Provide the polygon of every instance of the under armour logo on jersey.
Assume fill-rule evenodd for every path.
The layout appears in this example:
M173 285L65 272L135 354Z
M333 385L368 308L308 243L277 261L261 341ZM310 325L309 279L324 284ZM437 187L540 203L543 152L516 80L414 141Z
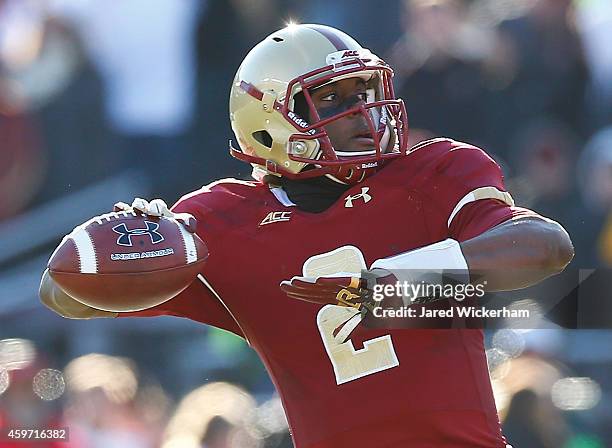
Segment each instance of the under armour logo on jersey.
M128 230L126 223L122 223L112 228L114 232L120 235L117 240L117 245L131 247L132 243L131 236L148 235L150 237L152 244L156 244L165 240L164 239L163 235L158 232L159 224L154 222L144 221L146 228L142 229L140 228Z
M271 212L261 221L260 226L277 222L289 221L291 216L291 212L289 211L278 211L276 212Z
M353 201L360 199L363 199L364 203L368 203L372 198L372 197L369 193L368 195L369 187L362 187L361 189L361 193L354 195L350 195L345 198L345 207L348 208L352 208L353 206Z

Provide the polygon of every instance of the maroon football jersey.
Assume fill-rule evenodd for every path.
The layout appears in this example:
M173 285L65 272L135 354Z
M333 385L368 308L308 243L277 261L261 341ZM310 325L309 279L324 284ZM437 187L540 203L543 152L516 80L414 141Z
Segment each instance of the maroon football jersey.
M345 342L336 341L329 326L351 316L352 309L328 305L324 307L288 298L278 287L281 281L303 273L307 260L344 247L361 254L367 268L377 259L391 256L449 238L466 240L517 214L505 189L499 166L479 148L445 139L437 139L418 146L406 156L396 159L375 175L352 187L323 213L306 213L293 206L282 191L257 182L246 182L230 179L216 182L182 198L173 210L193 214L198 220L197 234L208 244L210 255L199 280L178 297L153 309L128 315L168 314L182 316L230 330L246 338L264 362L283 401L295 444L297 448L380 447L507 447L500 429L487 368L482 331L458 328L445 330L386 330L366 328L360 323Z

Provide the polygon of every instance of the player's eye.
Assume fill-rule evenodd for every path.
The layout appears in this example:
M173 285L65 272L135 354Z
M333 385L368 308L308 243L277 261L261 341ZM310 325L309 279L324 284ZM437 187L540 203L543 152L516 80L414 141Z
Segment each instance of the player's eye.
M319 98L319 100L323 102L332 102L336 100L337 99L337 95L335 92L331 92Z

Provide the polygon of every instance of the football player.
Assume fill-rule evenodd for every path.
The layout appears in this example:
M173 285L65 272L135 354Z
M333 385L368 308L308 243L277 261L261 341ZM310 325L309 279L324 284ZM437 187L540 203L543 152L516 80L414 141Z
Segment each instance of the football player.
M253 165L254 181L222 179L181 198L170 212L162 201L135 200L131 207L147 214L169 216L176 212L192 214L197 220L197 234L208 244L210 256L197 280L186 291L162 305L135 313L113 313L90 309L65 295L45 273L41 286L42 302L63 316L75 318L170 315L181 316L222 328L241 336L259 353L281 395L296 448L379 447L506 447L494 403L481 330L464 328L404 330L369 324L368 292L391 279L406 280L413 269L442 273L447 270L465 274L454 281L470 283L471 273L483 270L488 290L507 290L525 287L563 270L574 254L567 232L556 222L515 206L504 185L500 167L480 148L443 137L408 148L408 125L403 101L394 97L391 68L345 33L327 26L292 25L270 35L248 53L237 72L230 93L230 119L239 146L230 148L232 155Z

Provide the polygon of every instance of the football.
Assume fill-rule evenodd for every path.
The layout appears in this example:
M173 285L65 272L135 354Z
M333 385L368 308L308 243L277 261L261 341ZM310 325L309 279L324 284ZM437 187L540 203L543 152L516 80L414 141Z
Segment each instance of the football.
M118 312L137 311L158 305L176 296L194 281L208 255L207 246L196 234L192 233L174 218L152 216L122 211L97 216L77 227L65 237L50 257L48 264L49 274L62 290L83 304L102 310Z

